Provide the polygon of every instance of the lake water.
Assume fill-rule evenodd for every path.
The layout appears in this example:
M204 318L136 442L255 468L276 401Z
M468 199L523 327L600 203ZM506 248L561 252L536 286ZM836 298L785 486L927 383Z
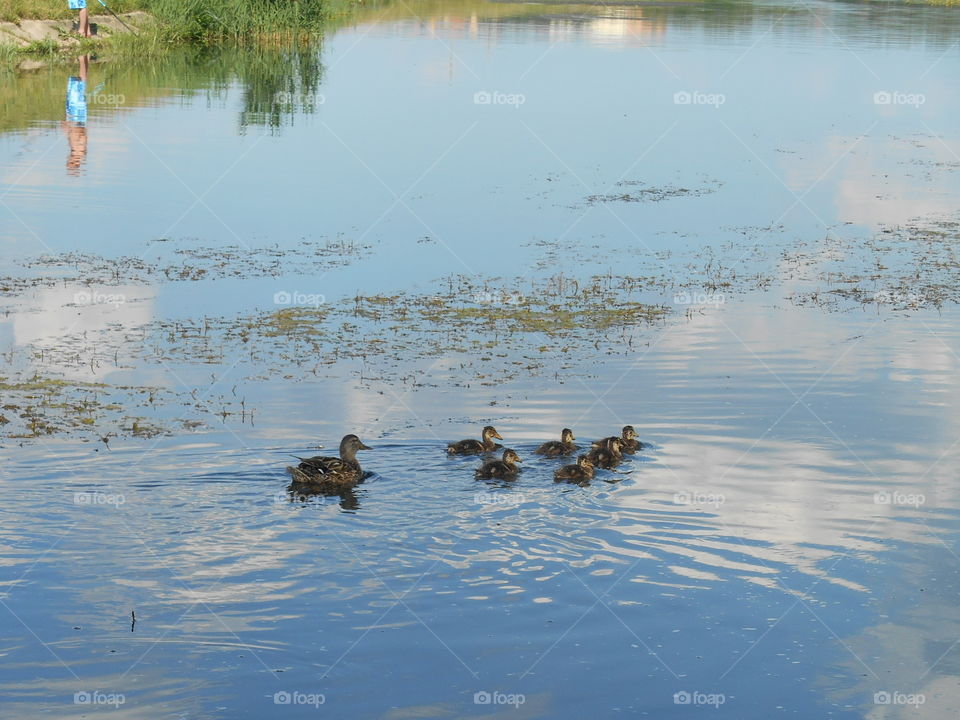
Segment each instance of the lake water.
M526 4L442 0L366 7L312 48L175 52L150 61L47 68L3 81L0 117L0 343L3 352L0 541L0 713L3 717L256 718L658 717L947 718L960 712L958 322L960 166L958 10L888 3ZM583 445L631 423L649 447L585 487L553 483L554 462L531 452L569 426ZM372 476L350 496L298 498L285 493L290 456L334 448L351 431L374 448L359 457ZM525 460L519 480L495 484L473 479L477 458L448 459L445 442L477 435L492 423ZM86 74L87 121L63 117L69 78Z

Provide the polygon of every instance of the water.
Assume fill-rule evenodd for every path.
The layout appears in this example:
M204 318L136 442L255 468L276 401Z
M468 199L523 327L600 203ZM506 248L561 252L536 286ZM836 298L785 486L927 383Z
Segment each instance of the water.
M440 2L370 7L311 50L176 52L147 66L91 61L86 147L62 123L67 78L79 69L44 69L2 87L3 395L0 556L3 717L76 717L104 711L119 717L690 717L953 717L958 706L957 517L957 326L952 227L959 198L954 10L852 3L610 6ZM552 483L553 462L531 451L569 426L583 444L632 422L650 447L584 488ZM351 430L375 448L360 457L372 476L349 497L289 498L283 467L321 442L329 451ZM475 458L447 459L442 446L493 423L526 461L516 483L474 481ZM668 308L640 323L606 314L622 300Z

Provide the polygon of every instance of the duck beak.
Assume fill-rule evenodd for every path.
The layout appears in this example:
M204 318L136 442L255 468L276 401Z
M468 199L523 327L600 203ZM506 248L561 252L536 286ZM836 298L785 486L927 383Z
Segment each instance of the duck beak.
M358 446L358 450L369 450L374 449L369 446L368 446L361 441Z
M503 437L496 431L495 430L491 436L497 439L501 439L502 441Z
M518 457L516 458L516 462L521 463L523 463L522 459Z

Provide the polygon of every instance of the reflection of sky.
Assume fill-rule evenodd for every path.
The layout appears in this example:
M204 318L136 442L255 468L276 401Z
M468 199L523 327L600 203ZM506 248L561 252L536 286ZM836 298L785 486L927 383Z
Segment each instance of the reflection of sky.
M284 243L341 232L379 244L377 259L365 271L385 285L398 261L413 257L412 280L427 279L446 269L497 272L505 251L516 257L515 238L563 236L581 215L583 196L604 191L623 176L655 185L697 185L713 179L725 183L717 195L682 201L592 210L567 237L638 235L648 245L663 246L669 231L722 240L722 227L767 223L780 217L796 199L777 178L799 195L818 183L804 200L826 223L849 221L870 226L948 205L957 188L954 172L924 178L909 164L916 132L949 132L957 100L946 90L956 62L937 48L856 46L853 54L827 33L814 53L786 49L779 34L759 30L729 45L722 30L709 35L681 24L650 35L652 48L613 44L600 53L578 42L583 38L611 38L635 30L619 18L577 23L578 33L491 45L444 23L418 30L421 40L365 28L338 33L324 53L328 71L317 114L273 137L234 135L239 89L213 107L200 98L187 105L136 109L106 127L101 116L91 119L89 163L83 184L64 174L65 139L50 135L57 146L41 158L47 137L5 167L7 183L28 172L6 200L51 248L64 249L95 238L101 251L120 253L158 235L200 238L209 243ZM888 86L927 94L929 100L921 109L875 107L872 94ZM722 108L673 105L673 94L680 90L725 93ZM519 108L473 105L473 93L482 90L524 94L526 102ZM31 253L36 243L18 224L4 222L5 236L16 240L15 250ZM814 232L819 222L800 206L784 218L804 232ZM457 252L463 264L438 247L414 244L423 235L436 235ZM16 153L24 139L18 135L0 143L1 157ZM951 159L936 141L927 141L931 161ZM869 130L871 137L843 157L860 135ZM46 212L52 202L66 213Z
M201 694L229 705L228 688L272 694L276 667L305 689L382 614L401 591L427 572L410 602L488 679L519 675L534 657L594 601L570 572L598 585L629 571L611 599L638 632L681 669L719 666L709 683L791 606L794 589L863 657L902 658L891 690L927 692L931 709L943 710L939 689L954 698L956 672L943 668L918 682L950 604L919 601L919 586L948 597L956 512L957 362L954 312L900 316L781 309L732 298L728 306L649 333L649 354L608 359L559 386L549 377L491 388L355 387L338 379L239 387L258 409L257 425L230 426L196 444L160 440L167 454L129 471L144 448L131 442L99 455L74 449L63 461L80 469L60 507L37 500L41 491L62 500L64 468L22 450L1 480L9 491L0 563L24 571L65 526L71 565L50 554L35 569L38 584L13 587L14 607L42 628L47 614L121 649L119 668L102 659L84 677L106 688L145 648L115 639L135 604L150 639L175 630L149 657L178 670L169 693L180 710ZM912 161L951 162L949 151L916 133L954 131L958 97L944 92L957 63L937 46L855 44L857 56L820 26L815 47L760 26L746 34L614 19L581 22L414 24L342 31L326 49L325 104L275 138L255 128L236 136L239 87L220 106L196 101L138 109L109 124L96 114L90 121L90 154L83 182L64 175L65 141L56 129L0 139L10 205L50 248L115 254L135 253L163 234L205 245L290 243L343 233L374 246L373 255L324 276L103 289L137 299L114 308L65 308L77 288L42 289L2 329L4 341L50 348L68 327L93 334L113 322L130 327L151 318L266 307L278 287L336 297L360 290L419 289L450 271L517 275L537 258L529 239L712 245L739 234L724 228L774 223L800 195L823 222L852 222L866 229L956 208L957 175ZM655 445L625 484L562 492L541 460L528 464L518 507L477 507L471 460L459 463L436 453L442 441L472 434L489 419L521 451L571 425L584 442L631 422ZM761 675L779 696L770 705L792 705L798 677L881 719L900 712L863 704L872 684L850 691L864 670L802 607L779 624L727 683L748 699ZM638 676L662 686L665 676L641 651L609 649L611 632L631 643L627 631L598 609L614 629L585 620L530 682L568 708L631 706ZM363 461L382 475L364 491L358 515L272 503L288 453L321 441L330 449L345 428L357 429L376 449ZM397 659L433 640L401 607L335 675L353 693L368 676L396 678ZM656 185L724 184L715 194L658 203L586 208L583 196L604 191L622 176ZM128 491L124 520L73 508L68 497L77 484ZM423 659L442 686L430 700L476 689L442 648ZM619 661L573 698L558 679L600 652ZM284 649L267 670L242 664L229 631ZM922 108L877 108L871 99L881 85L930 95ZM782 219L786 235L815 242L824 229L800 206ZM34 239L0 209L8 256L38 253ZM929 503L920 511L875 504L873 494L883 489L924 493ZM677 90L726 93L722 108L673 105ZM388 692L396 707L414 706L423 683L405 675ZM524 93L522 108L474 106L474 92ZM675 492L722 493L721 507L678 507ZM33 682L37 668L25 662L6 683ZM86 647L67 639L63 653L80 663ZM222 625L202 607L177 622L195 600L226 617ZM502 637L523 638L531 647L503 649ZM632 272L631 256L614 257L618 271ZM33 641L20 632L12 655ZM750 715L731 704L727 718ZM33 604L37 586L53 589ZM167 688L149 701L170 702Z

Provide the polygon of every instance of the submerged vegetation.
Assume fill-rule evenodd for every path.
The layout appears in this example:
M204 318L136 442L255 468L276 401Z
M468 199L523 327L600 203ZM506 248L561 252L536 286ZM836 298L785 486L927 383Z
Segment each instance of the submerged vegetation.
M277 263L280 257L298 256L296 276L309 276L364 256L366 249L342 237L277 249L176 247L176 241L153 241L163 257L109 259L87 254L36 257L23 262L21 276L2 281L7 300L19 303L29 293L48 289L78 291L68 308L103 318L102 322L17 348L3 356L9 369L0 385L5 400L0 421L0 436L26 438L50 434L77 434L90 440L188 431L226 418L252 422L255 402L248 405L243 393L277 382L286 383L349 375L363 388L494 386L535 376L557 382L589 377L593 367L611 357L637 357L668 324L723 310L720 306L748 293L776 294L794 304L833 312L869 307L881 312L912 313L960 302L960 261L955 250L960 226L953 218L885 229L867 238L844 233L843 225L819 239L787 239L783 227L741 228L742 242L691 252L635 253L629 274L586 270L576 278L560 273L511 278L450 276L434 281L426 291L360 292L342 298L301 297L267 288L264 296L233 314L154 318L151 312L123 314L119 305L144 301L119 295L130 287L292 276ZM106 382L109 376L129 377L131 371L165 379L162 387Z

